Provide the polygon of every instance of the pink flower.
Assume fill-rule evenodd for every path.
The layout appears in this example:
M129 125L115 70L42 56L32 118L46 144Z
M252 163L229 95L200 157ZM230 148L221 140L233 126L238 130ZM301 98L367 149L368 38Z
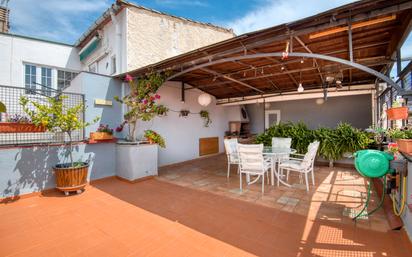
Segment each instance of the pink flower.
M129 82L133 80L133 77L131 75L127 74L126 75L124 79L125 82Z
M143 101L144 104L147 104L148 102L147 98L146 100L145 98Z
M116 128L116 132L121 132L122 131L124 126L123 125L122 123L121 125L120 125Z
M159 94L155 94L155 98L158 99L160 99L160 95Z

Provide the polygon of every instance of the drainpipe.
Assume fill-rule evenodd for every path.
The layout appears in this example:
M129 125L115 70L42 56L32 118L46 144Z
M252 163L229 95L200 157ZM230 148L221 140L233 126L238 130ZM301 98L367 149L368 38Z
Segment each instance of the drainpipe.
M121 63L122 58L121 53L121 37L122 39L121 25L114 12L113 9L110 9L111 20L115 27L115 41L114 45L116 61L116 70L115 74L119 74L124 71L121 70Z

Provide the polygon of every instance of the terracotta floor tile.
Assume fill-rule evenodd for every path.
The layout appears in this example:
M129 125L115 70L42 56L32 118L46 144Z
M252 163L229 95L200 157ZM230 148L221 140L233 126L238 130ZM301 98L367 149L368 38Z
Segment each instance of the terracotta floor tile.
M360 220L355 224L350 218L343 215L345 208L358 210L361 206L366 188L365 180L350 169L315 167L316 186L311 186L309 193L300 185L298 176L291 176L289 181L295 185L290 188L282 186L267 186L262 196L259 185L246 186L241 194L238 190L239 178L234 168L229 179L225 178L226 166L224 155L186 164L182 164L170 169L162 168L158 178L131 184L114 179L109 179L92 183L83 194L66 197L56 192L0 205L0 256L181 256L210 257L249 256L326 256L334 257L393 256L406 257L405 247L396 247L401 242L409 246L397 231L389 231L385 216L381 210L366 220ZM374 193L372 201L379 201ZM282 196L286 202L278 203Z

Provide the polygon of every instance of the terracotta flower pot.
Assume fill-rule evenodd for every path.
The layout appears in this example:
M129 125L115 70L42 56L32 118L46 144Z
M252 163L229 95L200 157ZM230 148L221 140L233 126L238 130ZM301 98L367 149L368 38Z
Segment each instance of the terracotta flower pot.
M404 106L405 107L399 107L391 108L387 110L386 109L387 115L389 120L394 120L407 119L409 114L409 110L408 107Z
M36 126L35 124L29 123L6 122L5 122L0 122L0 133L37 133L46 132L46 128L45 128L41 126Z
M156 144L153 139L148 138L149 144Z
M87 182L88 171L89 163L83 163L83 165L78 167L70 167L70 164L59 164L52 168L55 174L56 182L56 188L68 195L69 192L74 191L80 192L86 186Z
M105 132L91 132L90 135L90 139L98 141L101 140L111 140L113 139L113 135L109 133Z
M401 152L412 155L412 139L398 139L397 142L398 147Z

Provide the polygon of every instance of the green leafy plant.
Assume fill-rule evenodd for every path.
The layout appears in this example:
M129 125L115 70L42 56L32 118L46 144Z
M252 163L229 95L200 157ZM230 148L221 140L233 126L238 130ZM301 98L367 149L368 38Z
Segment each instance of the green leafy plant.
M399 139L412 139L412 130L408 128L405 128L401 129L398 128L394 129L388 129L386 133L389 138L393 141L395 141Z
M399 98L395 100L392 102L392 104L391 108L394 108L401 107L404 101L403 98Z
M51 97L47 98L47 102L43 104L30 100L26 97L22 96L20 99L20 103L22 106L24 111L30 118L32 122L37 126L44 126L48 131L55 132L61 132L66 133L69 139L68 143L69 147L69 152L71 168L75 166L73 159L73 148L72 133L76 130L82 129L98 121L98 117L91 122L86 122L81 119L81 115L84 110L84 104L79 104L72 107L65 105L64 101L67 97L63 96Z
M126 105L127 107L127 111L123 116L129 127L129 132L127 138L128 141L136 141L135 133L138 120L149 121L158 116L163 116L168 112L168 108L163 105L158 104L156 101L160 99L160 95L156 93L162 84L165 82L167 75L158 73L151 73L135 81L130 75L126 75L125 81L129 83L130 93L121 99L115 96L115 100Z
M180 110L179 115L179 117L187 117L190 113L190 111L188 110Z
M165 148L165 141L163 137L159 134L156 132L152 130L145 130L145 131L144 135L146 139L155 143L159 145L160 147Z
M292 148L296 149L299 153L305 153L309 144L316 140L320 142L319 153L320 155L329 160L337 160L342 158L344 153L349 152L353 152L365 148L372 142L367 133L354 128L348 124L344 123L339 124L335 129L327 128L321 128L314 130L309 130L305 124L300 122L295 124L290 122L272 126L263 133L257 136L256 141L258 143L262 143L269 146L271 145L272 137L288 137L292 138Z
M211 118L210 120L209 112L205 110L201 110L199 114L200 114L200 117L204 119L204 125L205 127L209 127L209 126L212 122Z

